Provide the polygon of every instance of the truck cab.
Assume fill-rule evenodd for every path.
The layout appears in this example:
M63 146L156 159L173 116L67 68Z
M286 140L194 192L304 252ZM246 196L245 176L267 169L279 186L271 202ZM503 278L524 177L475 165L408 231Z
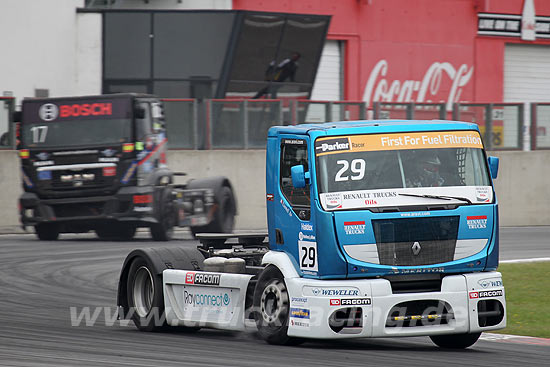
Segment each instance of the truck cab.
M271 249L288 253L300 275L307 278L332 279L418 275L419 279L440 278L442 274L488 271L496 269L498 262L498 205L492 184L491 171L476 124L433 121L428 122L390 121L332 124L271 128L268 139L267 178L268 227Z
M162 101L153 95L123 94L37 99L24 99L19 119L18 136L24 192L20 199L20 216L23 227L33 226L39 239L56 240L59 233L95 231L100 238L132 239L137 227L149 227L154 240L169 240L176 225L189 226L195 231L231 231L236 207L230 183L225 177L195 180L183 185L174 184L174 174L166 164L167 137ZM221 211L216 213L215 204Z

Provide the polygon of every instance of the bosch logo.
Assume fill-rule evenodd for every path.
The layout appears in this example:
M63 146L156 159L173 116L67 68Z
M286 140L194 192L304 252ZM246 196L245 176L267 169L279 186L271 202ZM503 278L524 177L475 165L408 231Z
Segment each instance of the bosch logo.
M90 104L86 103L84 104L61 105L59 108L59 116L63 118L70 117L89 116L112 115L112 103L92 103Z
M56 119L59 115L59 111L58 107L54 104L50 103L49 103L42 105L39 109L39 115L42 120L47 121L51 121Z

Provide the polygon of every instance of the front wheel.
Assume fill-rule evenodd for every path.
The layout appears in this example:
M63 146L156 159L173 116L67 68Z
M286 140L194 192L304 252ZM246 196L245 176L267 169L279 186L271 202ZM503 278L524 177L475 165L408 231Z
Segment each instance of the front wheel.
M35 231L37 236L40 240L49 241L57 240L59 235L59 229L57 225L53 223L42 223L35 226Z
M442 335L438 335L430 336L430 339L438 346L442 348L455 349L464 349L469 347L473 345L480 337L481 333L471 333L467 334L458 334Z
M277 268L273 266L268 266L261 274L259 278L254 292L253 303L255 312L254 316L260 337L271 344L283 345L298 344L302 340L287 336L288 327L290 303L288 292L284 281L283 276Z

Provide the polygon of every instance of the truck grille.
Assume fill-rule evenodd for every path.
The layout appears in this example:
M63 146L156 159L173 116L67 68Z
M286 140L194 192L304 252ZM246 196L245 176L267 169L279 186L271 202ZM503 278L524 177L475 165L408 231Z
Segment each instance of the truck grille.
M403 266L412 266L429 265L448 262L453 260L455 251L459 222L459 216L447 216L443 217L421 218L391 219L374 220L373 225L380 265Z

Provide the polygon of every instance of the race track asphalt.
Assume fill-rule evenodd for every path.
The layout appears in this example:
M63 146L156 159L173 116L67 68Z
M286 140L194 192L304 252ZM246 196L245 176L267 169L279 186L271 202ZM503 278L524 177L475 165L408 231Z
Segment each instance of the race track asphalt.
M333 341L310 341L296 347L270 346L259 339L253 330L241 333L235 333L204 329L192 334L177 332L153 333L139 332L131 325L115 320L117 280L122 263L127 253L134 248L156 246L143 235L133 242L101 242L91 234L79 235L63 235L59 241L37 241L33 235L0 235L0 365L7 366L287 366L548 366L550 357L550 343L545 340L522 338L494 338L489 334L469 349L461 351L442 350L434 346L427 337ZM521 229L501 229L501 259L550 257L550 227L533 227ZM177 239L161 246L197 246L186 232L178 232ZM89 325L77 318L87 307L92 317L97 311L97 320Z

